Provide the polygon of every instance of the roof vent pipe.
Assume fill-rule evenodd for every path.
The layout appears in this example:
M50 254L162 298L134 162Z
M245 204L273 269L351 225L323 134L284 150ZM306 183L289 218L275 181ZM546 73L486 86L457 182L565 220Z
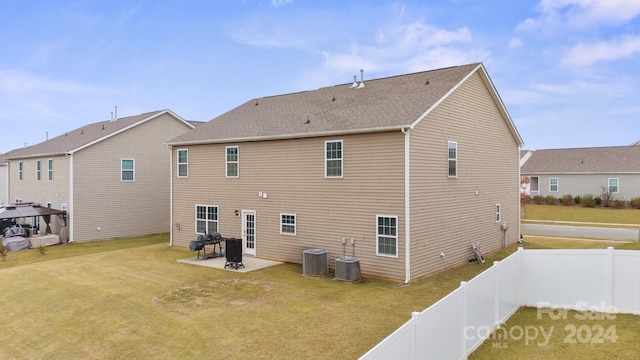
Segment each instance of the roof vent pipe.
M363 76L364 70L362 69L360 70L361 74L361 80L358 86L357 87L358 89L363 88L364 88L365 85L364 84Z
M356 80L357 76L356 78L356 75L353 75L354 81L353 79L353 84L349 87L351 88L355 88L359 85L358 84Z
M114 117L114 121L118 120L118 108L119 107L115 106Z

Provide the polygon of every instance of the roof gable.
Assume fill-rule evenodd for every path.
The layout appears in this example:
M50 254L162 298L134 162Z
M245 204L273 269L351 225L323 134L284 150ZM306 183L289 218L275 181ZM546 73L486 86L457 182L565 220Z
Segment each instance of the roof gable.
M521 174L551 174L574 173L640 173L640 146L621 146L619 147L570 148L568 149L550 149L534 151L531 156L523 165L521 169Z
M3 156L7 159L28 158L35 157L61 155L75 152L111 137L138 125L167 113L191 128L195 126L184 120L169 110L160 110L122 118L89 124L38 144L10 151Z
M488 80L481 63L465 65L364 81L364 88L353 88L351 83L321 88L317 90L253 99L198 127L196 131L190 131L170 141L169 145L179 145L321 136L339 134L385 131L413 127L435 106L461 83L478 69L482 69L483 79ZM513 124L505 111L506 119L514 130ZM516 130L515 138L522 143ZM490 90L494 90L489 80ZM498 93L492 95L496 98Z

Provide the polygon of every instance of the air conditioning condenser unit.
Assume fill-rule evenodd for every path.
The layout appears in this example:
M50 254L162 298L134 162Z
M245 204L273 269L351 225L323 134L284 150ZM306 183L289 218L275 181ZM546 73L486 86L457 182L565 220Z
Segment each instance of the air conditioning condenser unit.
M335 260L335 280L339 280L347 282L355 282L361 280L361 276L360 263L358 259L353 257L343 257Z
M325 277L329 275L329 269L330 253L328 250L318 249L312 249L308 250L304 250L302 262L303 266L303 275L318 277Z

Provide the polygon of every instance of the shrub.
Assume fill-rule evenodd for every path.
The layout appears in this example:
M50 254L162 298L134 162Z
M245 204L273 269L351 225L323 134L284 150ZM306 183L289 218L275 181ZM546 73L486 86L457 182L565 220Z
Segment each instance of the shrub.
M594 199L595 203L596 206L600 206L602 203L602 198L600 196L596 196Z
M547 195L544 199L545 203L549 205L551 205L555 204L557 200L554 196L551 195Z
M544 203L545 199L544 197L540 195L537 195L533 197L533 202L538 205Z
M596 203L595 199L594 199L593 195L589 194L587 194L582 196L581 195L580 203L582 206L587 207L595 207Z
M636 198L631 199L630 204L631 207L638 209L640 209L640 197L636 197Z
M578 195L574 197L574 203L577 204L575 205L580 204L581 200L581 199L580 195Z
M573 203L573 196L569 194L564 194L559 200L559 202L563 205L572 205Z
M618 199L614 199L616 200L613 200L613 206L616 208L625 208L626 206L626 201Z

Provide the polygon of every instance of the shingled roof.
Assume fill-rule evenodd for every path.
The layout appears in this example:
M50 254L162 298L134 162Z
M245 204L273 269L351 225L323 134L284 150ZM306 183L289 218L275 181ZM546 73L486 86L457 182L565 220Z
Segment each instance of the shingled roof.
M618 147L569 148L567 149L547 149L534 151L529 159L525 162L521 168L521 174L546 174L609 173L640 173L640 146L620 146Z
M446 68L378 79L364 80L364 88L352 88L353 83L349 83L296 93L252 99L241 105L198 127L197 131L190 131L170 141L169 145L181 145L291 138L354 133L385 131L409 127L465 79L479 69L485 70L480 63ZM514 135L520 140L514 127Z
M84 126L38 144L10 151L3 155L5 159L13 159L61 155L81 149L89 145L115 135L132 127L150 120L166 113L169 113L189 126L194 127L194 125L184 120L169 110L160 110L142 114L94 123Z

